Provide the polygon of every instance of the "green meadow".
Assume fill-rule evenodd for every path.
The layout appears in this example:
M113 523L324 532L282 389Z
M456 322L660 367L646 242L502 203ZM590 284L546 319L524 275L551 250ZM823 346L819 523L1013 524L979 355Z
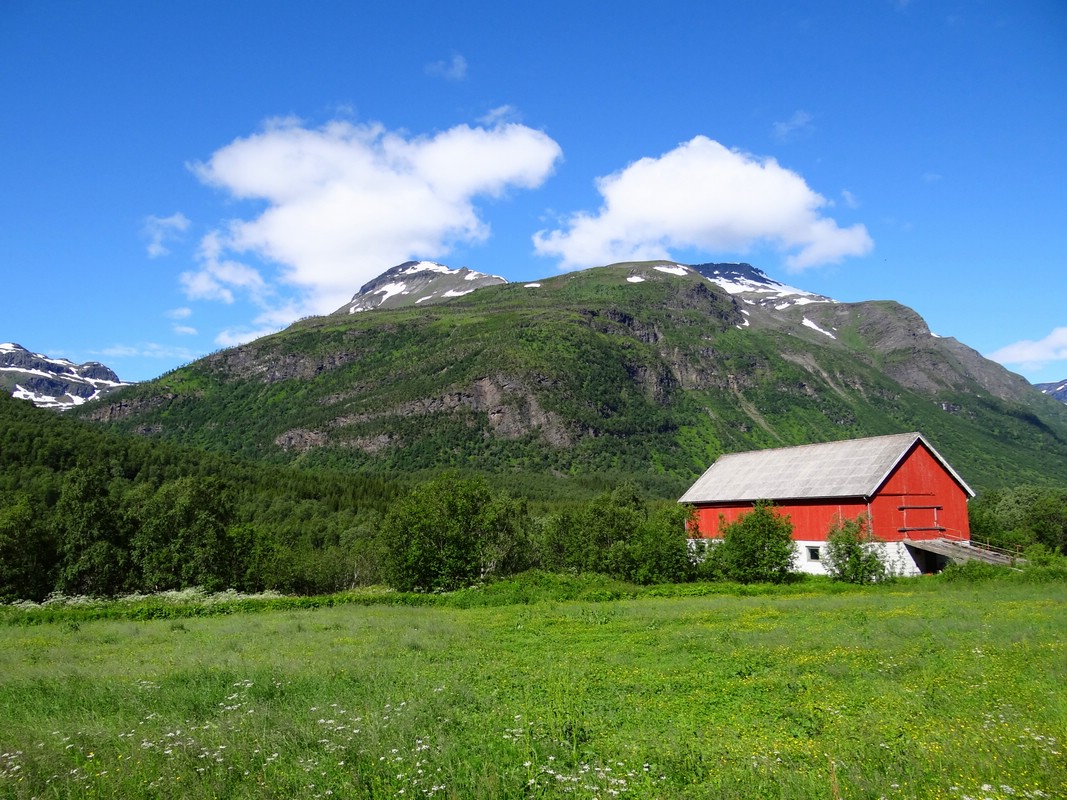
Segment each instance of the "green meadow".
M921 579L843 592L800 586L781 591L587 601L546 600L492 607L349 605L149 620L70 618L31 624L13 614L0 625L0 797L23 798L563 798L1053 798L1067 794L1067 584L992 580L970 584Z

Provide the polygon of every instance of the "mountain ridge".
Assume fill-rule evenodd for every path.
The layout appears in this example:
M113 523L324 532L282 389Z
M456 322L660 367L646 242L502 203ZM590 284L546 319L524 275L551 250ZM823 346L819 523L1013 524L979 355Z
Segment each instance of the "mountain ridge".
M537 479L609 473L657 481L667 497L723 452L921 429L953 461L973 470L972 484L1001 485L1021 479L1067 481L1067 410L1018 377L954 339L935 337L917 313L893 301L841 303L782 285L757 271L744 278L717 265L690 266L658 261L621 263L526 283L494 283L445 302L417 304L410 294L396 307L307 318L274 335L210 355L159 379L124 390L78 413L121 430L282 462L407 475L445 468L473 469ZM701 269L733 285L733 293L701 273Z
M1035 387L1043 393L1063 402L1067 404L1067 379L1060 381L1035 384Z

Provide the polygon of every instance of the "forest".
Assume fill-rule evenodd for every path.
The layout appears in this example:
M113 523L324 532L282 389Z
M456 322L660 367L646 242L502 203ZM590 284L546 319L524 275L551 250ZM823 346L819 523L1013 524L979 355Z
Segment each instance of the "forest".
M557 481L558 488L509 486L505 477L450 470L392 477L270 464L104 431L0 395L0 601L40 600L52 594L107 596L193 587L317 595L365 585L386 584L401 590L444 591L535 568L551 571L599 573L641 584L687 581L724 576L722 559L703 559L686 545L685 509L668 499L650 497L635 483L605 475L583 481ZM1067 488L1021 486L983 492L971 505L972 536L1003 547L1067 553Z

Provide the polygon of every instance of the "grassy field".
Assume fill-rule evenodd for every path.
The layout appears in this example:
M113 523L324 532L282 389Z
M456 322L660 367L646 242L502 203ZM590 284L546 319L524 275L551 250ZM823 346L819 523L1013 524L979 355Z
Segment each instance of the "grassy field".
M550 602L489 608L351 606L168 620L89 620L0 626L0 797L533 798L1067 798L1067 585L992 582L955 585L922 579L857 592L652 598L598 602Z

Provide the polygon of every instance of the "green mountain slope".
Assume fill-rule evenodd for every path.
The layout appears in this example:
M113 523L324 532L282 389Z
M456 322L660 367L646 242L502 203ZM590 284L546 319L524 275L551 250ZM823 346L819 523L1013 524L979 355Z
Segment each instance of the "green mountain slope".
M654 263L616 265L546 279L535 285L493 285L433 307L408 307L306 319L275 335L215 354L151 382L130 387L79 413L118 429L272 461L400 475L457 466L508 477L514 491L590 475L635 477L662 496L674 496L722 452L912 430L922 431L975 487L1035 482L1067 483L1067 408L953 339L934 338L917 314L896 303L813 303L778 309L729 295L692 270L663 271Z

